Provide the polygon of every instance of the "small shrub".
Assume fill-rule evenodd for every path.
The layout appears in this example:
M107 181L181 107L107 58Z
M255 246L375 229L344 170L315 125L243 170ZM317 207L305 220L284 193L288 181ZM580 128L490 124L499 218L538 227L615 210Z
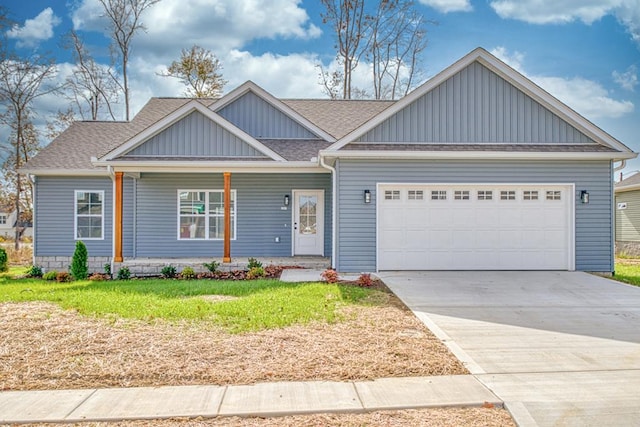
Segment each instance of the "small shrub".
M339 279L338 274L335 270L331 269L326 269L321 275L322 279L328 283L334 283L338 282Z
M182 271L181 274L182 278L188 280L190 280L196 278L196 274L193 268L189 267L185 267Z
M93 281L105 281L110 279L110 275L98 273L94 273L88 277L88 280Z
M253 267L248 271L246 275L246 279L250 280L264 277L265 276L265 272L263 268L261 267Z
M362 287L370 287L373 285L373 281L371 277L371 274L367 273L362 273L359 277L357 281L357 284Z
M75 280L85 280L88 276L88 253L85 245L81 240L77 241L71 264L70 269L71 274Z
M56 279L58 272L54 270L42 274L44 275L42 277L44 280L51 281L57 280Z
M0 272L5 272L9 270L8 261L8 256L6 251L4 248L0 248Z
M43 272L41 267L36 265L32 265L28 270L27 273L27 277L35 278L39 278L43 276Z
M171 265L167 265L163 267L161 271L161 275L165 278L173 278L176 276L177 272L176 268Z
M214 260L210 263L203 263L203 265L209 272L213 273L217 272L217 270L220 264L216 261Z
M72 275L70 273L66 272L58 272L56 275L56 281L60 283L71 282L73 279Z
M129 280L131 276L131 273L128 267L124 266L126 267L122 267L118 270L117 277L118 280Z
M104 274L108 275L110 278L112 275L111 268L111 264L109 263L105 263L103 267Z
M254 268L261 268L263 267L262 263L255 258L249 258L248 261L248 269L250 270Z

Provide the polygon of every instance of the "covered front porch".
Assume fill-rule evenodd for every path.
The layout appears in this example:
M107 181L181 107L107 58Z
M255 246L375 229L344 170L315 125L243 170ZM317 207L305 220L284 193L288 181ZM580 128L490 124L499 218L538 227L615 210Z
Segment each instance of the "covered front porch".
M121 267L127 267L133 276L153 276L160 275L163 267L170 265L176 268L177 272L181 272L186 267L191 267L197 273L207 272L208 270L203 264L215 261L220 264L218 269L222 271L240 270L247 269L248 262L249 258L241 257L231 258L230 262L223 262L223 258L205 258L195 257L193 258L137 258L125 259L120 262L114 262L112 271L115 275ZM329 257L313 256L294 256L290 257L255 257L255 259L263 264L263 266L273 265L282 266L293 266L303 268L324 270L331 266L331 261Z

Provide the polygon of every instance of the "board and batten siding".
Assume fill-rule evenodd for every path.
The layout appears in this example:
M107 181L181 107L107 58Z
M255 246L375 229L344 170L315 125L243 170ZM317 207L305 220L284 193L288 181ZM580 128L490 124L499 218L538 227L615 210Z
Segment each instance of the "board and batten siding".
M359 142L447 143L591 143L590 139L520 90L484 66L476 62L457 73L358 139Z
M263 154L198 111L194 111L129 152L123 157L134 156L173 157L265 157Z
M331 177L330 173L278 174L246 174L234 173L231 177L231 189L236 190L237 202L237 239L231 241L231 257L287 257L292 255L292 218L293 198L286 210L282 209L285 194L292 197L292 190L305 189L320 189L325 191L324 218L325 257L331 253ZM223 174L174 174L144 173L136 180L135 189L137 198L135 222L135 256L171 258L190 257L221 257L223 253L223 240L178 240L178 190L223 190ZM281 241L275 242L277 236Z
M255 138L272 139L313 139L318 137L310 131L252 92L247 92L235 101L219 110L217 113L241 129Z
M37 176L35 184L35 229L34 256L72 256L76 245L74 224L75 190L90 191L104 191L104 235L102 240L83 240L91 257L102 256L112 256L113 181L107 177L55 177Z
M629 191L616 193L615 200L616 204L614 205L616 221L616 241L625 242L640 242L640 190ZM626 203L626 209L619 209L617 205L621 203Z
M613 272L612 171L610 161L461 161L420 161L350 160L340 159L337 164L338 182L338 215L337 270L347 272L376 271L376 183L459 183L463 184L536 183L575 184L575 270ZM591 196L589 204L580 203L580 190L587 190ZM364 204L363 199L363 190L370 190L372 195L371 204Z

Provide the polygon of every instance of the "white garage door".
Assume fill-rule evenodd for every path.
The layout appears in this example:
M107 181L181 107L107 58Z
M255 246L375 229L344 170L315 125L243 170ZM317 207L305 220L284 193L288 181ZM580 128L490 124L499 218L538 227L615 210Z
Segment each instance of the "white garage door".
M377 261L379 270L573 270L573 210L574 190L572 185L453 185L415 184L379 184L377 194Z

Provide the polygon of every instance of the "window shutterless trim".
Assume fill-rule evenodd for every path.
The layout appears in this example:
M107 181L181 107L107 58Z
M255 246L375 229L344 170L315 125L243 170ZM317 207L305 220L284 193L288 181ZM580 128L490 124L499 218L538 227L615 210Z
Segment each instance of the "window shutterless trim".
M177 240L184 241L223 241L225 237L217 238L210 238L210 218L223 218L225 217L218 214L212 214L210 211L210 193L219 193L223 195L223 204L224 202L224 190L216 189L177 189ZM181 237L181 217L189 218L197 216L193 214L189 214L181 215L180 194L185 193L192 193L205 192L205 198L204 202L205 206L204 214L199 216L205 219L205 223L204 227L205 235L204 237L196 237L192 238L188 237ZM233 201L231 212L233 237L230 239L233 241L237 240L237 191L233 189L231 191L231 197Z
M105 220L104 216L105 206L105 190L74 190L74 240L104 240L105 232L104 234ZM96 214L88 214L78 215L78 196L80 193L99 194L102 196L100 198L101 212L100 216L101 220L101 237L78 237L78 217L84 217L93 218L99 216Z

